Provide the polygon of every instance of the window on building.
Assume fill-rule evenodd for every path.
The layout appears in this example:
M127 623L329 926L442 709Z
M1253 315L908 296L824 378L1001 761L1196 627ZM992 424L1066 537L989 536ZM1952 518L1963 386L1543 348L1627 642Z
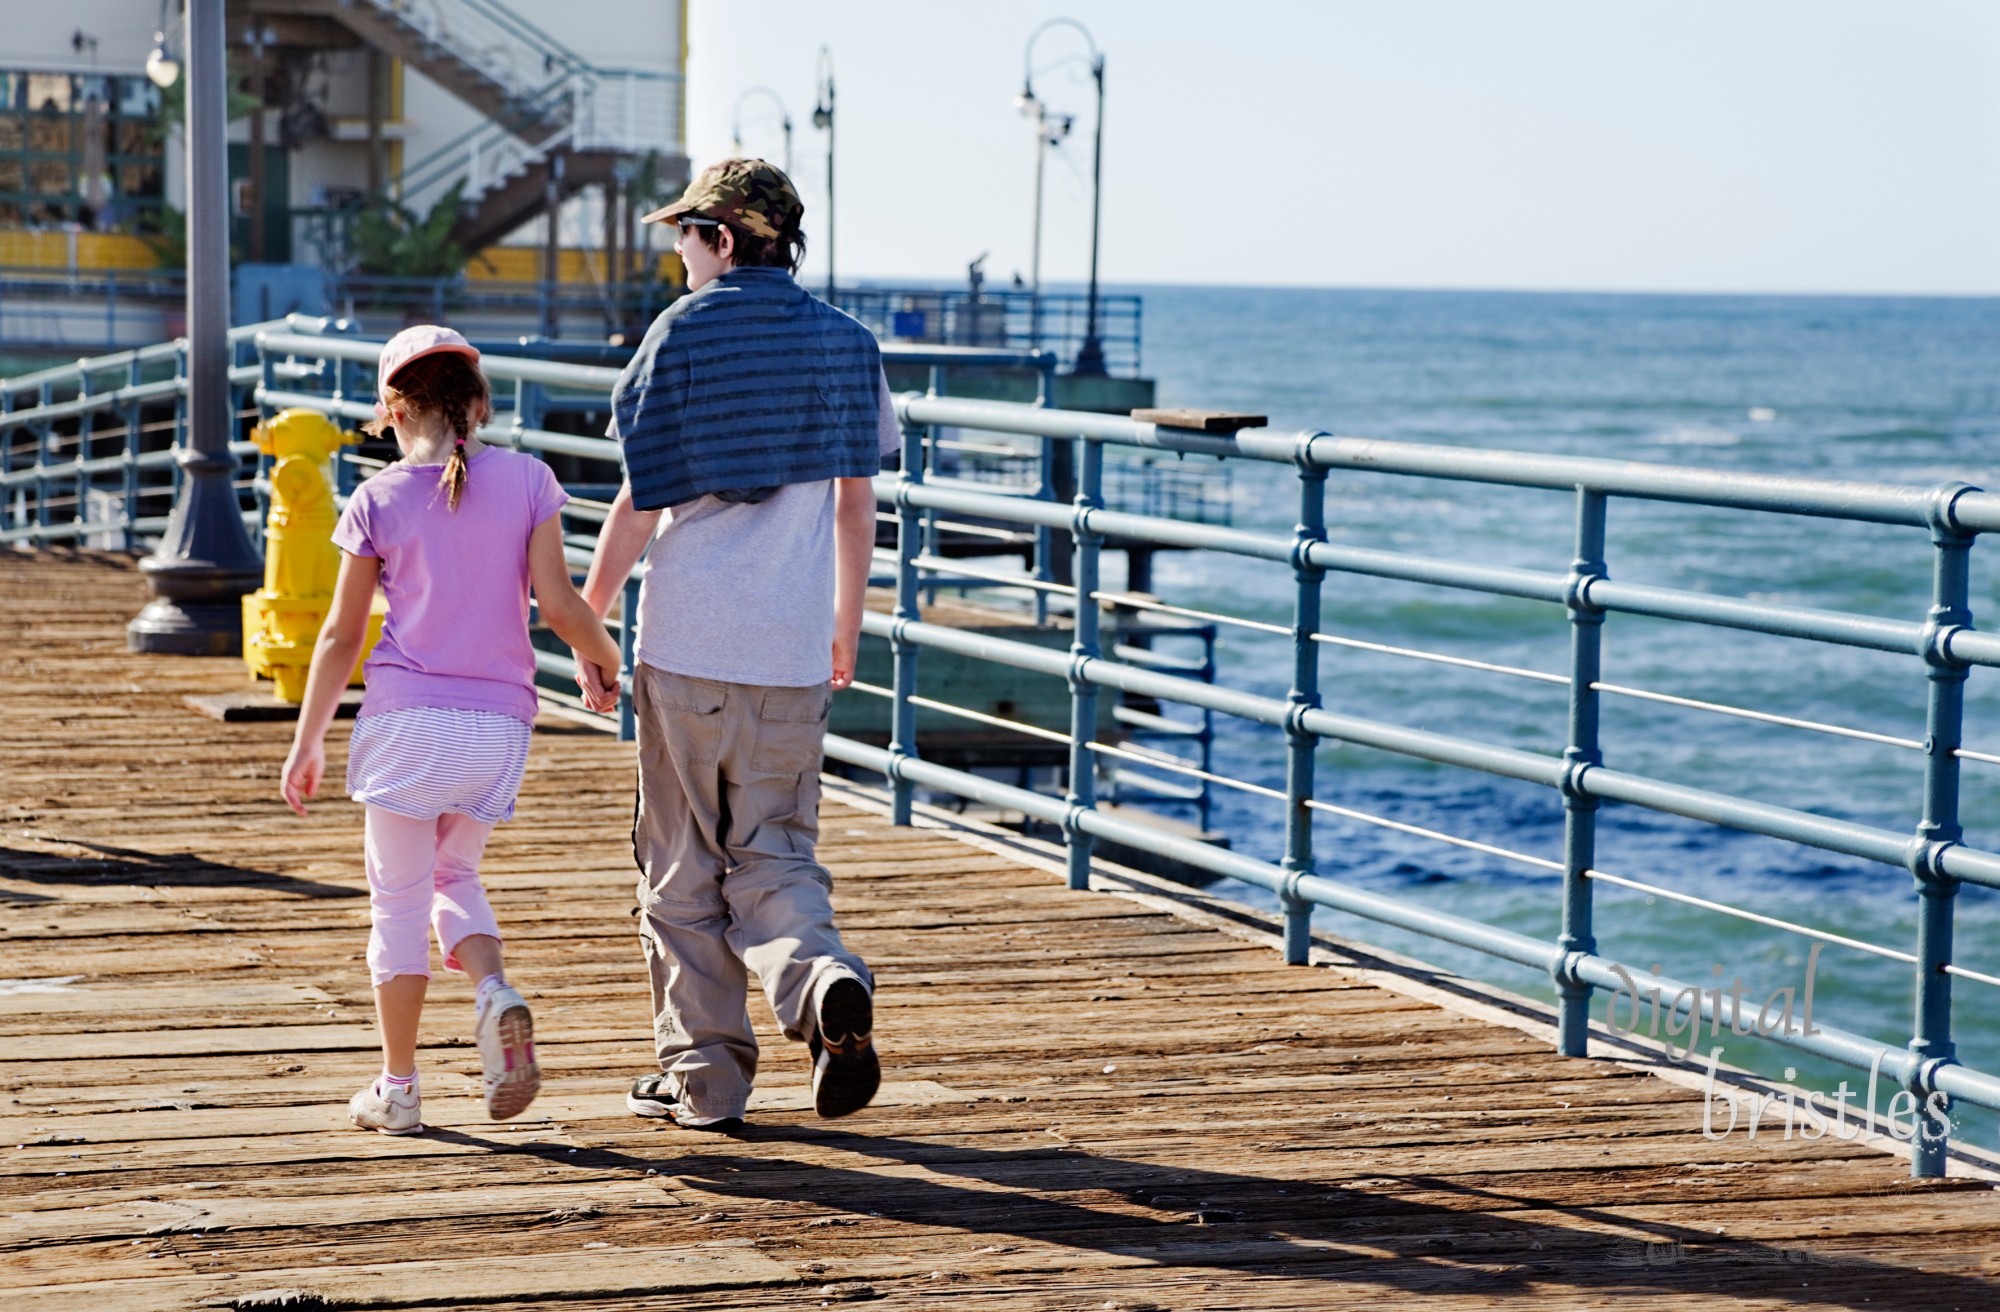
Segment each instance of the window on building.
M158 231L164 200L164 146L158 89L143 77L0 70L0 228L79 225L96 230Z

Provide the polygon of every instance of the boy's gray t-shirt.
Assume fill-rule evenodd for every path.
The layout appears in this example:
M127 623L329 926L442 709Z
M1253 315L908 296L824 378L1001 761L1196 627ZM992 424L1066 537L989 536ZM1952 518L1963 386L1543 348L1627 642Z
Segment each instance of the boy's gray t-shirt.
M785 485L761 502L725 502L710 494L664 511L647 556L648 570L640 589L636 658L657 669L687 676L754 685L803 687L830 680L834 593L834 481ZM900 439L885 375L879 384L878 447L885 457L899 449Z

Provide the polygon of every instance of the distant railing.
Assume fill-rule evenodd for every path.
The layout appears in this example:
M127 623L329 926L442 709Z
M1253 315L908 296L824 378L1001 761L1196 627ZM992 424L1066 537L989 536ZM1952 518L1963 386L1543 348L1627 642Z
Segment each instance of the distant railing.
M837 288L833 302L874 330L885 341L1053 351L1067 367L1073 364L1088 327L1088 298L1083 294L1017 291L982 291L976 296L964 289L856 288ZM1108 371L1117 376L1139 377L1142 367L1141 334L1142 296L1123 294L1098 297L1098 331Z
M98 352L153 343L177 334L184 327L185 277L180 269L96 271L0 267L0 347L54 348Z
M1734 1023L1721 988L1686 982L1598 952L1592 890L1603 882L1910 967L1916 1004L1912 1038L1902 1047L1830 1024L1756 1030L1768 1041L1882 1077L1910 1099L1912 1174L1942 1175L1954 1102L2000 1111L2000 1075L1965 1064L1953 1044L1953 982L2000 988L2000 979L1953 957L1955 898L1963 887L2000 888L2000 854L1966 844L1959 814L1961 764L2000 765L1963 742L1965 683L1974 667L2000 667L2000 638L1974 629L1969 602L1970 555L1978 534L2000 530L2000 497L1955 482L1929 487L1852 483L1252 429L1210 434L1078 412L907 394L894 400L903 435L901 472L876 479L877 502L897 521L897 548L877 561L897 590L894 613L867 613L863 631L893 651L892 687L858 685L846 695L885 699L893 728L886 748L829 736L828 758L886 776L897 822L908 823L919 786L1018 812L1062 830L1072 887L1088 887L1094 843L1106 840L1269 890L1281 901L1286 959L1308 960L1313 906L1330 907L1536 969L1556 990L1559 1051L1586 1057L1593 990L1629 995L1633 1023L1646 996L1697 1026ZM1924 738L1905 740L1733 706L1673 699L1691 709L1872 742L1922 757L1923 799L1908 828L1893 829L1708 789L1607 767L1598 725L1604 698L1667 696L1603 680L1605 616L1616 613L1899 655L1927 690ZM1410 649L1376 648L1405 658L1565 689L1561 755L1504 747L1322 705L1319 650L1356 642L1321 625L1321 588L1329 573L1385 579L1544 603L1570 636L1567 671L1531 670ZM1620 497L1907 528L1932 565L1931 604L1921 616L1880 617L1614 580L1608 567L1607 505ZM158 523L137 476L164 467L156 456L93 449L94 440L136 442L139 407L176 401L178 346L171 344L0 383L0 541L48 543L119 531L130 541ZM1682 893L1600 867L1595 813L1608 800L1874 862L1914 881L1919 913L1914 943L1892 947ZM1326 479L1331 470L1569 492L1576 500L1567 570L1526 569L1333 543L1325 532ZM1316 749L1329 741L1540 786L1564 816L1562 855L1554 860L1336 805L1318 796ZM1356 887L1314 847L1319 815L1397 829L1542 873L1562 924L1552 941ZM1298 517L1289 535L1134 513L1106 504L1105 456L1120 450L1275 464L1295 472ZM347 421L368 417L378 343L342 336L340 324L292 321L236 337L258 360L232 374L257 412L304 405ZM1282 861L1217 848L1099 806L1097 777L1108 760L1275 799L1285 804ZM1211 553L1285 573L1293 589L1292 615L1283 625L1102 586L1099 560L1107 539ZM1282 637L1291 647L1289 689L1279 698L1205 681L1136 650L1102 651L1102 612L1112 606ZM1189 726L1188 712L1263 726L1287 745L1283 789L1098 736L1101 689L1153 699L1165 724ZM1056 796L923 760L915 735L919 707L1060 745L1069 760L1065 793ZM486 430L490 440L527 450L613 463L612 443L537 428L541 390L604 394L615 369L486 356L505 413ZM954 703L951 690L919 681L925 650L1035 672L1068 685L1071 717L1068 735ZM979 584L1021 595L1038 616L1067 618L1068 651L925 621L918 601L927 588ZM1069 539L1069 581L1043 566L1009 574L938 556L927 547L941 518ZM935 476L933 456L945 428L1040 452L1045 477L1015 494ZM914 352L920 364L1037 368L1048 396L1051 358L969 350ZM1077 477L1073 499L1057 499L1057 453L1067 450ZM544 651L537 664L558 679L574 673L570 657ZM589 560L592 532L565 538L573 567ZM630 734L631 631L626 630L624 732ZM573 519L602 521L603 502L570 503ZM343 456L338 486L350 488L363 463ZM124 415L122 431L92 432L95 419Z
M386 326L417 322L450 322L462 315L506 316L539 324L584 324L583 337L600 343L610 330L638 334L678 295L678 289L654 279L633 279L605 284L542 281L516 282L465 279L411 279L351 274L331 281L328 296L343 317Z
M318 285L321 303L342 318L362 317L385 328L418 321L440 322L462 313L505 317L518 325L568 324L590 340L602 341L610 331L639 332L678 295L678 288L650 276L597 282L506 281L470 278L462 274L447 278L403 278L362 274L328 275ZM185 275L180 269L79 271L0 268L0 346L97 352L141 346L178 333L184 325Z
M181 269L78 271L0 268L0 344L103 350L139 344L178 330L186 280ZM411 278L329 272L325 285L327 309L345 317L365 316L393 326L415 314L439 322L455 311L516 313L539 324L577 315L601 338L600 327L641 328L671 301L675 290L653 279L601 280L597 283L505 282L467 277ZM1035 300L1022 293L983 294L976 301L963 290L840 288L834 299L887 343L918 347L945 345L1009 351L1047 351L1064 366L1072 365L1085 332L1088 298L1076 293L1047 293ZM1140 375L1143 297L1119 295L1100 297L1100 335L1110 373L1123 377ZM302 234L300 245L336 249L342 240L330 227L352 217L331 211L301 211L299 218L314 227Z

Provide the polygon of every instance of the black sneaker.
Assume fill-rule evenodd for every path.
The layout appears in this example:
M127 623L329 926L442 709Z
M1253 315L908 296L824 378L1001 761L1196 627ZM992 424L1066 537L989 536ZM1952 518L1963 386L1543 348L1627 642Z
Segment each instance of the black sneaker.
M836 980L823 992L818 1005L817 1028L809 1043L813 1064L814 1108L821 1117L833 1118L847 1115L866 1107L878 1091L880 1080L879 1060L872 1044L872 997L857 979L845 977Z
M705 1119L692 1117L677 1101L664 1074L653 1074L636 1078L626 1099L627 1108L638 1116L669 1120L681 1128L715 1133L733 1133L743 1129L744 1121L739 1116Z

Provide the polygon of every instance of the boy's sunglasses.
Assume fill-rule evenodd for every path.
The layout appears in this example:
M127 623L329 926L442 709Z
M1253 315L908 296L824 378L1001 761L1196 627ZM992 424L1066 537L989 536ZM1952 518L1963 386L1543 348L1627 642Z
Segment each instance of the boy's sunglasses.
M721 221L697 216L681 216L675 221L680 228L698 227L722 227Z

